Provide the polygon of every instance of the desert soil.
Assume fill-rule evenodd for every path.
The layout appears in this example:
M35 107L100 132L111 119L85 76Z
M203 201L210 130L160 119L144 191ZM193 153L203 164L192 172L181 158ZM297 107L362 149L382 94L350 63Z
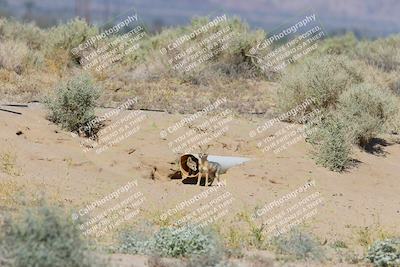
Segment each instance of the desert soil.
M8 108L22 113L22 115L0 112L0 152L13 152L16 156L16 167L20 175L12 176L0 171L0 180L7 181L12 180L19 184L24 192L32 194L43 192L51 199L62 203L73 210L78 210L90 203L111 193L136 178L138 182L138 187L146 198L142 208L144 214L163 211L208 189L207 187L184 183L179 179L167 178L174 170L178 170L177 161L180 155L172 152L167 143L173 139L160 137L160 131L181 120L184 115L145 111L146 118L140 125L140 131L100 154L90 151L85 153L80 144L83 138L73 136L47 120L45 109L39 104L31 103L28 108ZM210 144L208 153L213 155L250 157L251 161L232 168L220 177L226 182L225 190L229 191L235 200L222 220L228 224L234 224L237 213L247 210L251 213L256 208L271 202L303 185L309 180L315 180L315 191L319 191L324 201L318 208L318 213L304 222L322 241L345 240L350 242L357 229L379 225L386 230L400 235L400 163L400 144L390 143L381 147L384 153L378 155L362 151L357 149L353 156L358 161L357 166L343 173L332 172L315 164L314 160L310 157L310 145L303 139L278 154L270 152L264 153L257 148L257 142L261 136L253 139L249 138L249 132L266 120L259 118L248 119L235 117L229 125L229 130ZM275 133L273 129L269 129L262 137ZM97 112L101 114L110 110L102 109ZM276 127L284 127L286 123L279 123ZM126 110L123 114L128 114L133 111ZM193 208L202 204L196 202Z

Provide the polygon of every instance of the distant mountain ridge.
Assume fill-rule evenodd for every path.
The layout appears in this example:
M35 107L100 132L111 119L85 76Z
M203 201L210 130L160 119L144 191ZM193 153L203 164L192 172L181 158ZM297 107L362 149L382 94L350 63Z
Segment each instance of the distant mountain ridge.
M133 0L91 0L90 14L93 21L101 23L106 21L106 17L126 11L129 7L135 7L143 20L150 24L159 25L174 25L187 23L192 16L209 14L219 9L238 15L248 22L253 27L259 27L270 30L283 23L289 18L302 14L307 10L314 10L327 30L333 32L338 32L346 30L351 30L366 36L381 36L400 32L400 1L396 0L315 0L252 0L248 1L236 0L204 0L200 1L178 0ZM47 16L55 21L60 19L65 20L75 16L75 1L30 0L33 4L32 13L34 18ZM11 13L22 18L26 12L26 0L6 0Z

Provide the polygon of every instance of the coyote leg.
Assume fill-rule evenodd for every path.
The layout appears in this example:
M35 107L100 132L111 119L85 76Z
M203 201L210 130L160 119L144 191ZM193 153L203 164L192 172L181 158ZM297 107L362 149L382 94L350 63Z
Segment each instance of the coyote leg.
M202 176L199 172L197 184L199 187L200 185L201 180Z

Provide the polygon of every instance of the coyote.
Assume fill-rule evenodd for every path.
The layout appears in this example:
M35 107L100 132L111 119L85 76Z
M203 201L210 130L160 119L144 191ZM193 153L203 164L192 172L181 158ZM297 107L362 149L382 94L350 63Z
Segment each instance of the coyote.
M221 172L222 167L219 163L210 161L207 160L208 155L200 152L199 156L200 160L199 164L199 168L198 180L197 185L200 185L201 177L205 177L206 181L205 182L205 186L211 186L215 178L217 178L218 183L220 181L219 176ZM209 178L211 179L209 182Z
M197 171L197 165L195 161L192 161L194 160L190 157L189 156L186 162L186 165L193 171Z

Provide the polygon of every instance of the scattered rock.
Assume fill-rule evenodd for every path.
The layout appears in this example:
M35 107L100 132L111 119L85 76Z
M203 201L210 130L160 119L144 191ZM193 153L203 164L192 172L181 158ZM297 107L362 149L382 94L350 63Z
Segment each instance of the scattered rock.
M131 154L135 152L137 150L134 148L132 148L128 150L128 154Z

